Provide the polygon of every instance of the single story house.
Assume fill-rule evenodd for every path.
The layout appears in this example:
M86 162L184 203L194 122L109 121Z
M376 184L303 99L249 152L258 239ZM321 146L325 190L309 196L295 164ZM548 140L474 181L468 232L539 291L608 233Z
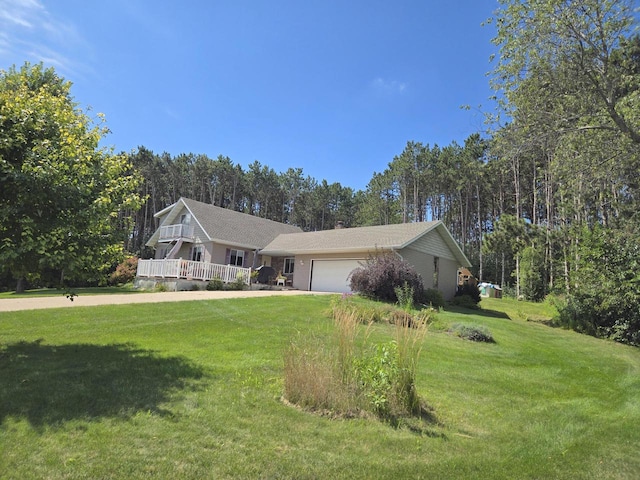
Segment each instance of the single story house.
M422 277L426 288L438 288L447 299L454 296L458 281L458 268L471 266L469 261L441 221L337 229L317 232L302 232L299 228L187 199L182 197L178 202L157 213L161 225L146 244L156 249L155 260L143 260L139 261L138 276L158 278L158 272L166 276L190 274L193 279L207 280L216 275L228 282L245 274L248 282L249 271L263 265L270 266L287 279L286 283L301 290L339 292L349 292L349 274L359 267L371 256L381 252L391 252L411 264ZM176 267L166 270L167 262ZM233 267L231 272L221 269ZM144 262L161 262L152 265ZM201 264L217 265L208 267Z

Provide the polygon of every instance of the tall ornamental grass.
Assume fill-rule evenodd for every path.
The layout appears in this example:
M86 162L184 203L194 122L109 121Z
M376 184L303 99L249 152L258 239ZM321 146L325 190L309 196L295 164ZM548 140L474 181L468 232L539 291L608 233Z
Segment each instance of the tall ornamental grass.
M337 416L347 416L373 414L384 419L420 414L421 402L415 385L416 371L427 328L428 314L413 314L404 310L395 312L392 339L382 343L373 343L370 329L371 323L363 325L361 320L369 315L363 313L356 304L344 299L332 308L333 324L333 335L324 339L314 336L299 335L292 340L284 355L285 368L284 395L287 401L313 411L328 411Z

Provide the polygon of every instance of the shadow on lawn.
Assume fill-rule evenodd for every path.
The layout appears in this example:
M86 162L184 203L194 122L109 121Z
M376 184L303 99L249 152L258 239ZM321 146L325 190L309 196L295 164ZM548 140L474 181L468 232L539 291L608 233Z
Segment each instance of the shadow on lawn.
M25 418L35 427L54 426L73 419L93 420L103 417L128 417L139 411L149 411L163 415L170 413L161 408L161 404L169 400L172 393L186 388L196 388L198 379L204 376L203 370L182 357L161 357L151 351L124 344L106 345L76 344L64 345L43 345L40 340L33 342L20 342L0 347L0 426L9 417Z
M482 308L478 309L473 309L456 306L447 306L444 311L451 312L469 315L474 315L511 320L511 319L506 313L494 310L486 309Z

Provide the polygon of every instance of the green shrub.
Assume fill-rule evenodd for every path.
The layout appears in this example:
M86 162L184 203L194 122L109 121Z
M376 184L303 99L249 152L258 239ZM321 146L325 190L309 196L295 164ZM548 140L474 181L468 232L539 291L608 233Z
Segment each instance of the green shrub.
M502 297L505 298L509 298L518 299L517 297L516 290L515 286L507 284L503 285L502 286Z
M243 290L246 288L246 284L243 279L242 275L238 275L235 281L228 284L227 289L230 290Z
M436 289L425 289L424 294L423 303L430 306L435 309L439 309L445 307L445 301L440 291Z
M477 285L467 284L459 285L456 291L454 298L466 296L469 297L474 304L479 304L481 300L480 291ZM466 303L469 300L465 300Z
M156 283L154 290L157 292L167 292L168 290L166 284L163 282L159 282L161 283Z
M208 282L206 289L209 291L216 291L223 290L224 288L224 284L221 278L217 277L215 277Z
M583 230L579 249L579 262L575 273L576 283L566 297L566 302L558 302L559 315L557 321L561 325L579 332L640 347L640 282L638 278L640 251L640 229L634 224L630 223L624 231L612 231L597 227Z
M354 360L355 371L363 396L367 401L371 410L380 416L384 417L391 414L392 404L399 373L397 345L392 342L371 346L369 351Z
M473 298L468 295L458 296L453 298L449 303L453 306L458 306L463 308L474 309L480 309L479 305L473 300Z
M495 343L493 336L487 328L483 326L462 324L460 323L456 323L451 326L450 331L460 337L471 341L480 342Z

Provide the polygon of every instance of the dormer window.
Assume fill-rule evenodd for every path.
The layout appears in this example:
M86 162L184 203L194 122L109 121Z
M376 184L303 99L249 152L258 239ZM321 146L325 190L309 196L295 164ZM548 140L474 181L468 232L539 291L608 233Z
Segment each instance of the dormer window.
M185 213L180 216L180 224L187 225L189 225L191 220L191 214L189 213Z

